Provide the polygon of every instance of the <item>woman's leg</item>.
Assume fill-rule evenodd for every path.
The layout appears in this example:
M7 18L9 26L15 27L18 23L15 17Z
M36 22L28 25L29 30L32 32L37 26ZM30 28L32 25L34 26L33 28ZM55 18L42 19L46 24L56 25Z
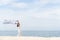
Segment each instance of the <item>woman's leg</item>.
M20 27L16 27L18 28L18 36L20 36Z

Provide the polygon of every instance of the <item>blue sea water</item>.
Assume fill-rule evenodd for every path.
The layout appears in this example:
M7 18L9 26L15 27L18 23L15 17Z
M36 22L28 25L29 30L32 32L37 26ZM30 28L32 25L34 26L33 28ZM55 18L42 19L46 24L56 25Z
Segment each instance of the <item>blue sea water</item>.
M21 31L21 35L24 36L31 36L44 37L60 37L60 31ZM0 36L17 36L17 31L0 31Z

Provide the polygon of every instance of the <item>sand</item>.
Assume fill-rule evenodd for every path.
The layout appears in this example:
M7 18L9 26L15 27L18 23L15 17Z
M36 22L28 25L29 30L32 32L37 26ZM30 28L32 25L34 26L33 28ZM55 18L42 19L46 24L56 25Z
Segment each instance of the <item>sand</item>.
M31 37L25 36L18 37L16 36L0 36L0 40L60 40L60 37L33 37L29 36Z

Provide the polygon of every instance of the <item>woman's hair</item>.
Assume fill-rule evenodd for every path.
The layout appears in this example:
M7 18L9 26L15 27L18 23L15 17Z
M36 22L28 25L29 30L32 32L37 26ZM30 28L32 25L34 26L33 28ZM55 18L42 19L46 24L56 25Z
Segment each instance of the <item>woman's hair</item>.
M19 22L19 20L16 20L16 22Z

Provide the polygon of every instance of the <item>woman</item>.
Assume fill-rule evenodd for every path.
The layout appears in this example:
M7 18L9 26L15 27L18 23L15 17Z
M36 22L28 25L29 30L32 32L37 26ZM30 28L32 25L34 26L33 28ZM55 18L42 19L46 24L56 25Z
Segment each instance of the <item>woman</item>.
M19 37L20 35L20 23L18 19L15 24L17 24L18 34Z

